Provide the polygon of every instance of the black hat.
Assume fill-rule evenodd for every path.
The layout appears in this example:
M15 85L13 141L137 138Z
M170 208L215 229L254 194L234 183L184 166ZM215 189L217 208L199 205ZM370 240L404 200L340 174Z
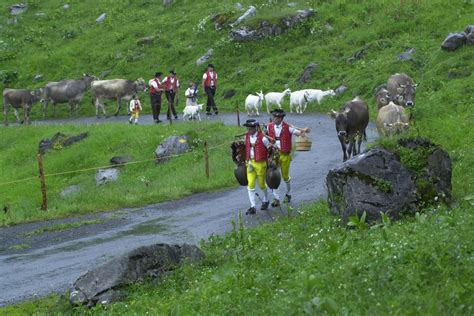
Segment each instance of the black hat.
M208 69L209 67L214 69L214 65L210 63L209 65L208 63Z
M171 69L169 72L172 74L176 75L176 71L175 73L174 69Z
M253 119L248 119L243 125L243 126L248 127L255 127L259 126L259 122L257 120Z
M155 77L160 77L162 74L162 72L156 72L155 75Z
M272 112L273 115L278 117L282 117L286 116L286 114L284 110L280 109L274 109Z

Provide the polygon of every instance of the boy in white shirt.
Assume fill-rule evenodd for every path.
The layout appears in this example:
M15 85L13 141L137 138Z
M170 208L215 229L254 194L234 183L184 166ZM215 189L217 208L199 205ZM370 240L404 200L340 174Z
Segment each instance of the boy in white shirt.
M129 108L131 115L129 119L129 123L132 124L134 120L135 125L136 124L138 124L138 120L139 116L141 110L142 112L142 107L137 95L133 95L129 105Z
M197 85L195 85L193 81L190 80L188 83L188 87L186 91L185 90L186 102L186 106L196 106L197 104Z

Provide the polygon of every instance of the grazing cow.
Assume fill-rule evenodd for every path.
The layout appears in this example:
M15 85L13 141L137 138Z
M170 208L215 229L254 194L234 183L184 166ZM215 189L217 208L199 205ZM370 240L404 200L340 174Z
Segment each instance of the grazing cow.
M281 104L284 98L291 95L291 89L287 89L282 92L270 92L265 95L265 100L267 109L267 113L270 114L270 112L272 105L277 105L280 109L282 108Z
M118 104L117 110L114 115L116 116L120 113L122 99L129 102L133 95L146 90L146 86L145 82L143 78L140 78L134 81L132 80L117 79L109 80L96 80L91 83L91 88L92 94L95 98L96 112L96 116L100 119L99 112L99 106L102 110L103 114L107 117L104 104L102 102L102 98L111 99L116 99Z
M183 121L188 120L194 120L198 119L201 122L200 111L202 111L203 104L197 104L195 105L186 105L184 109L183 110Z
M365 130L369 121L369 115L367 103L362 100L358 97L352 100L353 101L348 102L337 112L333 110L331 112L331 117L335 119L337 133L343 152L343 161L345 161L353 155L356 155L360 153L360 148L362 141L362 139L366 137ZM350 145L347 147L347 142ZM355 145L357 140L357 146Z
M298 90L300 91L295 91L291 93L290 100L290 113L292 113L294 106L296 109L296 113L302 114L303 113L303 109L306 109L307 103L313 101L310 97L309 92L305 90Z
M4 114L4 124L8 127L8 116L9 106L13 107L18 124L20 121L18 110L19 108L23 108L24 112L24 120L25 124L29 124L29 115L31 108L32 104L40 100L44 89L31 90L25 89L7 89L9 88L3 90Z
M402 73L402 74L397 73L397 74L391 76L387 83L387 90L391 95L395 104L405 107L414 107L415 103L416 87L417 86L411 78L407 75Z
M257 91L256 95L249 94L246 99L245 101L245 105L247 112L248 116L252 116L250 115L256 116L254 115L259 116L259 111L261 108L264 97L262 90L259 94Z
M384 88L380 88L376 93L376 97L377 112L381 108L387 105L392 101L391 94Z
M79 105L87 89L89 89L91 85L92 81L96 80L97 78L88 74L84 74L82 79L76 80L63 80L59 82L52 82L48 83L44 89L45 98L41 100L44 104L43 116L46 117L48 104L51 103L53 104L53 117L56 113L56 104L61 103L70 103L70 114L72 115L75 110L77 115Z
M394 103L390 102L389 104L383 107L379 110L376 123L378 132L380 136L392 136L396 134L403 133L407 131L409 126L409 117L405 112L405 108Z

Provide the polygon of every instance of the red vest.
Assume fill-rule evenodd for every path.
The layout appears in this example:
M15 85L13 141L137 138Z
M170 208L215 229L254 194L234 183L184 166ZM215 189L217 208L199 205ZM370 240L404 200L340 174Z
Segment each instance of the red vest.
M167 91L171 90L176 91L177 89L177 84L178 80L177 77L174 77L174 80L172 88L171 87L171 78L169 75L167 78L166 76L165 89Z
M156 94L161 92L162 91L157 91L151 84L150 89L150 93ZM158 89L162 89L162 85L160 81L156 78L152 80L157 83L157 85Z
M265 146L262 140L264 136L262 132L257 132L257 139L254 146L254 160L257 162L266 161L268 156L267 148ZM247 161L251 159L250 156L251 146L250 139L250 135L248 132L246 135L246 142L245 140L246 148L246 159Z
M207 76L205 80L205 87L211 87L211 76L209 71L206 72ZM217 75L215 71L214 70L212 77L214 78L212 78L214 82L214 86L217 87Z
M289 126L286 122L282 121L282 129L280 135L278 139L276 138L274 124L273 122L268 125L268 135L272 138L276 140L280 140L280 144L281 146L280 151L283 153L291 153L292 145L292 134L290 133Z

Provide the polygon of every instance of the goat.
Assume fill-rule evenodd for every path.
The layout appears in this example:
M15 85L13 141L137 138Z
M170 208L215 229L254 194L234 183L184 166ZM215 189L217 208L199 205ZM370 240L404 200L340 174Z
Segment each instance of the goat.
M259 94L257 91L256 95L249 94L246 99L245 101L245 105L247 112L248 116L254 115L259 116L259 111L261 108L262 102L264 98L263 92L261 90Z
M293 107L297 108L296 109L296 113L302 114L302 108L306 109L306 107L307 103L312 101L308 92L304 90L298 90L300 91L295 91L291 93L290 100L290 113L294 112L293 111Z
M267 113L270 114L271 106L274 104L279 105L277 106L281 109L282 108L281 103L283 101L284 97L292 95L291 94L291 89L287 89L282 92L270 92L265 95L265 100L267 109Z
M196 120L196 117L201 122L200 111L202 111L203 104L198 104L196 105L186 105L184 109L183 110L183 121L186 120Z

